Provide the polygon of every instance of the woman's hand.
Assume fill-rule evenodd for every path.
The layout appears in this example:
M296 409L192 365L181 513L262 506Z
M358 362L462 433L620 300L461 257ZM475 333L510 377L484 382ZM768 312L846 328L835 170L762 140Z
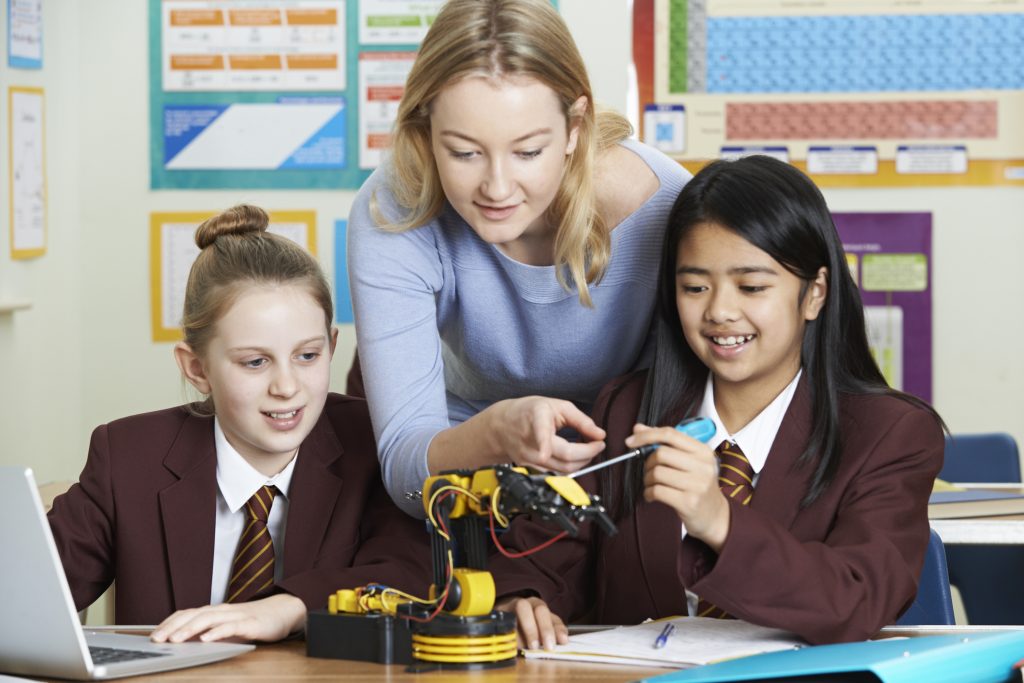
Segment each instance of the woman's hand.
M718 475L719 469L717 457L710 447L670 427L653 428L637 423L631 436L625 440L628 447L635 448L650 444L663 444L646 460L644 474L644 500L661 502L675 509L688 534L703 540L716 552L720 551L728 533L730 518L729 504L719 488Z
M230 638L240 640L277 641L303 629L305 625L306 611L305 604L297 597L286 594L278 594L264 599L243 603L224 604L177 611L162 622L151 635L152 641L178 643L197 638L205 642Z
M569 401L536 396L502 400L488 409L493 411L490 418L495 447L509 459L517 464L563 473L570 473L582 468L604 449L605 431L597 426L592 419ZM574 428L585 441L571 442L557 435L558 430L566 427Z
M552 650L556 644L564 644L568 642L568 630L561 618L554 614L541 598L532 597L528 598L510 598L496 604L495 609L515 613L517 620L517 635L518 647L522 649L538 649L542 643L545 650Z
M428 471L433 474L452 469L472 469L508 462L561 473L571 473L582 468L604 449L605 431L597 426L593 420L569 401L537 396L500 400L461 423L439 432L431 442L428 451ZM572 442L556 434L559 430L566 427L574 429L583 441Z

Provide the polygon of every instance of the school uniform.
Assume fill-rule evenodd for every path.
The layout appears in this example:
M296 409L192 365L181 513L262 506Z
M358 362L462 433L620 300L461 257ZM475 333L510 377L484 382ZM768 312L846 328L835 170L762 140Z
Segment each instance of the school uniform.
M755 484L749 507L730 498L730 528L721 552L716 554L701 541L686 535L676 512L665 504L642 501L618 523L618 534L610 539L594 528L585 528L577 540L563 540L525 560L493 559L499 595L538 594L562 618L620 625L693 612L686 599L688 591L749 622L790 630L813 643L863 640L894 620L913 602L928 540L927 503L932 483L942 464L943 434L932 414L892 396L843 395L839 407L843 457L831 485L807 508L801 505L816 463L797 464L811 434L811 393L805 377L800 377ZM609 456L623 452L639 410L646 373L638 373L612 383L603 390L594 413L606 431ZM502 543L516 550L532 547L552 535L551 528L521 517ZM580 481L588 491L597 491L597 473Z
M224 505L224 492L217 487L218 455L213 418L190 415L183 406L122 419L99 427L93 433L88 458L78 483L54 501L49 520L77 608L87 607L116 579L116 623L157 624L176 610L210 605L212 595L223 595L225 586L214 586L215 545L224 546L223 539L218 540L218 505ZM287 518L281 526L283 549L276 550L277 563L281 563L274 591L295 594L311 609L324 606L329 592L378 582L422 595L431 581L429 545L423 526L394 507L381 482L371 426L364 400L329 393L322 415L299 449L282 499L287 505Z

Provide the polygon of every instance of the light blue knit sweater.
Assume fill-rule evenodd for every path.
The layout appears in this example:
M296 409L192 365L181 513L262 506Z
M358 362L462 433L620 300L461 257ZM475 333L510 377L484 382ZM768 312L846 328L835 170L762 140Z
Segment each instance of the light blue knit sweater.
M613 229L611 258L602 281L591 289L594 308L581 306L576 292L561 288L553 266L530 266L510 259L494 246L482 241L448 204L433 222L401 234L378 230L368 210L372 194L386 218L402 216L386 184L388 166L377 169L358 193L349 218L348 263L359 354L385 484L395 501L410 514L423 517L422 503L405 499L405 492L420 489L427 475L427 449L435 434L467 419L497 400L537 394L571 400L587 411L604 383L644 363L653 310L661 243L668 212L689 174L670 158L633 140L621 143L644 159L660 180L660 189L642 206Z

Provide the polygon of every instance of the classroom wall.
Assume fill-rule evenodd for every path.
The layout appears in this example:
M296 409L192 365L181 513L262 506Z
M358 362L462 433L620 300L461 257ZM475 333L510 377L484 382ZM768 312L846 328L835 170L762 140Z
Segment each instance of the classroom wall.
M28 463L35 467L39 481L75 476L85 448L81 427L85 400L83 381L88 358L83 341L84 326L90 323L89 305L83 291L82 263L85 225L80 212L80 171L79 94L76 65L83 47L77 25L80 4L71 0L48 0L44 5L46 32L44 39L44 71L18 70L7 68L7 7L0 8L0 35L4 36L0 58L0 263L0 303L11 300L30 301L31 309L0 315L0 464ZM48 199L48 252L43 258L11 261L9 246L9 188L8 85L45 88L44 110ZM117 326L129 325L128 317L119 318Z
M244 201L275 209L315 209L318 216L318 252L329 275L333 276L333 221L347 215L353 191L149 191L147 3L133 0L80 3L73 0L46 0L45 63L42 73L0 68L4 94L0 125L6 150L6 85L43 85L46 89L49 190L49 251L43 258L11 263L6 248L0 250L0 297L30 299L33 308L0 317L0 464L32 463L41 481L76 477L84 460L90 431L98 424L130 414L167 407L184 399L170 344L151 342L149 292L149 215L151 211L216 210ZM1005 188L827 190L831 208L842 211L931 211L934 215L934 402L955 432L1008 430L1024 445L1024 412L1019 407L1016 388L1024 385L1024 361L1014 342L1024 336L1024 284L1017 261L1024 248L1024 190ZM630 45L628 0L560 0L560 7L584 52L598 100L621 110L626 106ZM333 388L341 392L354 345L352 326L342 326L333 375ZM4 150L0 184L7 186L7 164ZM6 189L2 224L6 233Z

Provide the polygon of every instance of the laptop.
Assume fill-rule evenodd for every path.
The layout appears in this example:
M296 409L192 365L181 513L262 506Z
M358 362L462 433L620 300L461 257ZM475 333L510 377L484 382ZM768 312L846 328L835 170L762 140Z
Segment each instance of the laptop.
M0 467L0 537L5 548L0 564L3 584L0 590L0 672L82 680L109 679L188 667L226 659L253 650L250 644L192 642L176 644L151 643L148 636L89 631L81 626L32 471L25 467Z

